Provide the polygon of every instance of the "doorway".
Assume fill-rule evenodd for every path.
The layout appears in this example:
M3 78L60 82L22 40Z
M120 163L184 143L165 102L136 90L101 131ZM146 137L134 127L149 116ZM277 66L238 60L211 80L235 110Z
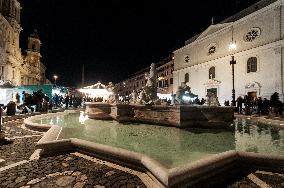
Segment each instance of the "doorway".
M250 92L246 93L248 94L248 99L252 101L257 98L257 92Z
M211 89L207 89L207 94L208 96L212 95L216 96L217 98L217 88L209 88ZM209 94L210 95L208 95L208 94Z

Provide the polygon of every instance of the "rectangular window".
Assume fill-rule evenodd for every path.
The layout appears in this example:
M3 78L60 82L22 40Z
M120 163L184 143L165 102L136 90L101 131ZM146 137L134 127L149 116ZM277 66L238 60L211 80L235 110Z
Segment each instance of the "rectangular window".
M168 80L165 80L165 87L169 87Z
M0 66L0 80L4 79L4 66Z
M170 84L173 84L173 78L170 78Z
M159 83L158 87L161 88L163 87L162 81L157 82Z

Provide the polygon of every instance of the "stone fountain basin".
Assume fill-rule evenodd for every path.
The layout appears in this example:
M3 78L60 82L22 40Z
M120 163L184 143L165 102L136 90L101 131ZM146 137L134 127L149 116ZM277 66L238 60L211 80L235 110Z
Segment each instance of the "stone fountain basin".
M284 156L279 156L264 154L242 152L238 152L234 150L228 151L218 154L181 166L173 168L168 168L148 156L143 154L105 145L74 138L59 140L58 139L62 129L59 125L44 125L33 123L33 121L49 116L57 116L60 114L72 113L71 111L61 113L40 115L31 117L24 120L26 126L32 129L44 129L48 130L37 144L37 148L41 150L41 156L59 153L67 153L77 151L91 155L101 159L127 166L147 173L162 187L179 187L194 186L198 185L200 187L205 186L209 186L213 187L223 182L227 182L234 178L242 176L258 170L265 170L277 172L284 172Z
M167 126L172 126L180 128L229 128L234 119L234 109L231 107L205 106L192 106L188 105L168 106L153 106L121 104L92 103L86 103L86 114L92 119L113 119L119 122L130 122L145 123L162 125Z

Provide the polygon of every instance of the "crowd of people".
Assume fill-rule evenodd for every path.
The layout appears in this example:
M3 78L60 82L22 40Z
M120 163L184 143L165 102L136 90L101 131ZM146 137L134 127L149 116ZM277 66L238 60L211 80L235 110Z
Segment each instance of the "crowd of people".
M55 108L67 108L71 107L78 108L79 106L83 106L84 102L101 102L103 98L97 98L95 99L87 97L82 97L81 95L67 94L64 95L54 94L51 99L41 90L37 91L30 94L24 91L20 94L16 93L15 97L15 101L10 101L7 105L2 107L7 111L7 115L12 115L16 113L16 108L22 111L20 113L27 113L28 111L35 112L46 112ZM277 116L282 115L284 106L280 100L279 95L276 91L269 99L260 97L257 98L249 95L245 95L244 97L240 96L236 99L236 111L240 114L250 115L254 114L263 115L269 115L269 114ZM197 96L191 104L203 105L206 101L203 97L200 101ZM223 106L230 106L230 101L225 101ZM170 100L165 101L170 104Z
M66 107L64 108L74 107L76 108L82 105L83 98L81 96L72 94L66 94L65 96L56 94L54 94L52 100L53 98L53 104L54 108Z
M267 98L258 97L258 98L246 95L245 97L239 96L236 101L237 109L237 110L239 114L244 114L249 115L253 114L266 115L270 114L278 116L278 115L282 115L283 109L283 104L280 100L279 98L279 94L276 92L272 95L271 96L269 101Z
M17 110L20 113L24 114L30 112L48 112L48 110L50 110L60 108L68 108L72 107L77 108L82 105L83 99L80 95L68 94L63 95L55 94L54 94L51 99L46 93L44 93L41 89L31 94L26 92L27 91L22 91L22 93L16 93L14 97L14 100L11 100L8 104L4 105L2 105L3 110L5 111L7 115L11 116L16 114Z

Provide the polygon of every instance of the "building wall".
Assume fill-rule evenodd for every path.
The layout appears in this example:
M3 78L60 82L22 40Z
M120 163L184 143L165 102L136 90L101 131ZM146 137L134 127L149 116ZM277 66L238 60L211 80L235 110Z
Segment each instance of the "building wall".
M217 94L222 104L226 100L231 100L232 86L232 70L230 65L231 55L234 55L237 62L235 66L235 81L236 97L240 95L245 95L251 91L257 91L257 95L268 98L275 92L279 92L283 97L283 51L284 41L282 41L284 28L284 17L283 1L280 0L272 4L243 18L232 23L224 23L211 26L204 32L193 42L174 52L175 56L174 87L174 93L184 80L184 75L189 72L189 82L187 83L191 88L193 93L197 94L201 97L205 97L208 88L217 88ZM257 57L258 63L258 70L254 73L247 73L247 60L251 57ZM244 41L245 35L253 28L259 28L261 32L260 36L251 42ZM232 35L237 44L237 49L233 54L227 49L232 39ZM210 79L208 71L211 66L215 66L216 75L215 79ZM215 53L209 54L209 49L212 45L217 47ZM187 56L188 62L184 61Z
M173 83L171 83L171 80L173 80L173 76L174 64L172 56L171 56L156 64L157 76L157 84L158 92L162 94L172 94L173 88ZM120 96L126 96L132 93L133 90L139 91L140 90L145 86L147 81L145 77L145 73L149 73L150 69L146 68L137 72L131 76L127 79L115 85L116 90ZM165 83L168 82L168 84Z
M40 84L46 82L45 73L45 69L44 65L40 61L40 52L38 51L33 54L29 53L26 55L22 55L21 50L19 46L19 42L20 32L22 29L20 26L20 3L16 0L0 0L0 80L6 82L8 81L15 85L21 86L19 85ZM39 50L40 45L36 47ZM35 40L38 40L40 44L39 39L35 38ZM31 45L30 41L28 45Z
M0 77L5 81L11 81L14 85L19 85L21 81L20 74L21 69L20 66L23 60L22 59L21 54L21 50L19 47L19 32L20 32L19 28L14 28L18 25L11 25L1 13L0 15L0 54L1 52L0 59L0 67L4 67L3 75Z

